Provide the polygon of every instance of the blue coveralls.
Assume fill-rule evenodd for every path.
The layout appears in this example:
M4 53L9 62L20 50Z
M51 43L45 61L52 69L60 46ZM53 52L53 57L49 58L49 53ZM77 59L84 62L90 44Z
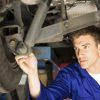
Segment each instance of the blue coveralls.
M60 70L56 78L52 84L51 84L47 87L45 87L41 82L41 90L40 94L37 99L38 100L63 100L65 98L72 98L72 100L100 100L100 86L96 81L96 80L91 77L85 69L82 69L78 63L73 63L69 65L70 66L65 68L61 70Z

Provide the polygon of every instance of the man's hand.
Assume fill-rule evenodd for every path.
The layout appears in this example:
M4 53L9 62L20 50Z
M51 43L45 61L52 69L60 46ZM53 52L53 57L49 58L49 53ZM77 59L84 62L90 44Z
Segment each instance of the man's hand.
M28 75L28 79L30 92L33 97L37 97L39 95L40 91L40 83L38 75L37 62L37 60L34 54L32 52L30 55L26 55L22 56L24 55L16 56L15 58L17 63L22 70Z
M29 55L23 55L17 56L15 57L16 61L19 66L26 74L30 75L34 74L35 71L37 74L37 60L34 54L32 53Z

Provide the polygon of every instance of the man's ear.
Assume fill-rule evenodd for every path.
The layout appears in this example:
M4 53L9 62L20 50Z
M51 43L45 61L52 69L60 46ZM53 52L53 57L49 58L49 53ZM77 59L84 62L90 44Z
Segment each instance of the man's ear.
M98 51L100 55L100 44L98 44Z

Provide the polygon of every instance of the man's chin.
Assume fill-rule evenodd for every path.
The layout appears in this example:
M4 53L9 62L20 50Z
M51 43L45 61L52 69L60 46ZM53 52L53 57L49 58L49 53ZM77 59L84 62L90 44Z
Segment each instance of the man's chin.
M89 67L85 64L80 64L82 69L85 69Z

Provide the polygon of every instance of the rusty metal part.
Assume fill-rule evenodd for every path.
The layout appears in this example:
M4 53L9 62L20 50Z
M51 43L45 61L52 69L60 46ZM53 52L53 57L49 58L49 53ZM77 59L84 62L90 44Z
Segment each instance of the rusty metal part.
M19 1L13 1L12 8L14 11L14 16L16 24L18 24L22 29L24 26L22 18L21 6L21 2Z
M100 10L100 0L94 0L96 4L98 10Z
M50 4L52 0L41 0L41 2L39 8L38 8L32 23L27 34L26 38L25 39L25 43L30 47L32 47L35 43L37 39L39 36L40 30L44 21L47 14L48 9Z
M67 19L67 16L66 7L64 3L64 0L61 0L61 11L62 19L65 20Z
M60 22L56 24L45 27L41 29L41 33L39 33L39 35L37 39L36 43L46 43L55 42L62 41L64 36L65 35L69 34L74 31L87 27L93 25L99 25L100 23L100 11L95 11L97 12L92 12L78 17L68 20Z
M40 0L22 0L20 1L27 5L34 5L40 3Z
M32 52L31 48L26 45L25 43L21 42L19 42L16 46L15 51L15 55L28 55Z

